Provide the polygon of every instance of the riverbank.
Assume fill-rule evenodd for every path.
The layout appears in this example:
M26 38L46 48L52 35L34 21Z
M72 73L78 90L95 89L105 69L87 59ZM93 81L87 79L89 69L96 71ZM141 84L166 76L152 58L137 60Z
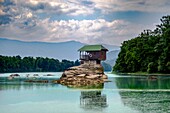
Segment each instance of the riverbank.
M128 73L124 73L112 72L112 74L123 75L129 75L142 76L170 76L170 74L160 73L152 73L142 72Z

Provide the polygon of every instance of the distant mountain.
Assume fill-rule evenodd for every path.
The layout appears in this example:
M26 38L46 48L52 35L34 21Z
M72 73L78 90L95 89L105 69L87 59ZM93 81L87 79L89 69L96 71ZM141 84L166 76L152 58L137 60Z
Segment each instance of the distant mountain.
M116 59L118 58L118 55L120 51L120 49L118 50L114 50L107 53L107 60Z
M77 50L86 44L84 44L79 42L73 41L64 42L56 43L38 42L27 42L15 40L6 39L4 38L0 38L0 55L9 56L14 56L19 55L23 57L27 56L40 57L44 57L55 58L60 60L65 59L70 60L74 60L79 59L79 54ZM105 45L104 46L110 50L115 50L119 49L119 46ZM108 56L110 56L109 53L111 52L108 52ZM107 57L109 58L108 60L112 57Z
M112 67L115 65L116 60L118 57L118 55L120 51L120 49L116 50L114 50L107 53L107 60L105 61L104 62Z
M113 45L101 44L109 50L108 52L110 52L116 50L120 50L120 46Z
M55 58L60 60L63 59L74 60L78 59L78 55L79 56L77 51L80 47L84 45L84 44L79 42L73 41L57 43L53 43L39 42L26 42L14 40L4 39L0 38L0 54L3 55L11 56L18 55L23 56L21 57L27 56L40 57L44 57Z

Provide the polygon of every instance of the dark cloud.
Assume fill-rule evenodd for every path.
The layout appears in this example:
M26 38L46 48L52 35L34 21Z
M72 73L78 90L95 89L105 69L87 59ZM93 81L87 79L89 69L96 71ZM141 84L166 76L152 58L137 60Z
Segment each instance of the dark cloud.
M0 15L0 25L5 24L9 24L11 20L11 16L9 15Z
M29 8L29 9L34 11L43 10L47 7L48 7L48 5L43 3L40 3L36 5L28 4L24 4L25 7Z
M87 1L82 1L81 3L84 5L93 5L94 3L95 2Z
M140 5L145 5L146 2L145 1L141 1L137 3Z
M0 5L7 6L11 5L15 5L15 3L11 0L5 0L2 2L0 2Z
M14 7L16 4L11 0L5 0L2 2L0 2L0 4L1 8L0 6L1 10L5 13L2 15L0 15L0 25L5 24L9 24L12 20L14 13L9 12L11 11L11 7Z

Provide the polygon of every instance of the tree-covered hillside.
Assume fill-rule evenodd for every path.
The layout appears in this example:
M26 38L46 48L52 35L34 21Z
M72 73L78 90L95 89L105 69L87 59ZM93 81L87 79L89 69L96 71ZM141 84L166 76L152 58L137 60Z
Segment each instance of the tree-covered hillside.
M80 65L80 63L77 59L75 62L71 61L65 60L60 61L56 59L51 58L35 57L37 58L30 57L26 57L22 58L19 56L12 56L14 57L8 56L1 56L0 54L0 73L11 72L56 72L63 71L68 68L74 66Z
M123 42L121 48L121 50L118 56L118 58L114 67L113 66L113 71L120 72L140 72L159 73L170 73L170 15L166 16L164 16L159 20L161 20L161 24L156 26L156 29L152 31L153 30L145 30L137 37L133 39L126 41Z

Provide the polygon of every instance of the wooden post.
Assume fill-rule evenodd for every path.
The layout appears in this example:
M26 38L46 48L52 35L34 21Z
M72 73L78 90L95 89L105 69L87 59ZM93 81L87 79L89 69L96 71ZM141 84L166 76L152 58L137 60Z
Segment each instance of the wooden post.
M80 52L80 56L79 57L81 61L81 50Z

